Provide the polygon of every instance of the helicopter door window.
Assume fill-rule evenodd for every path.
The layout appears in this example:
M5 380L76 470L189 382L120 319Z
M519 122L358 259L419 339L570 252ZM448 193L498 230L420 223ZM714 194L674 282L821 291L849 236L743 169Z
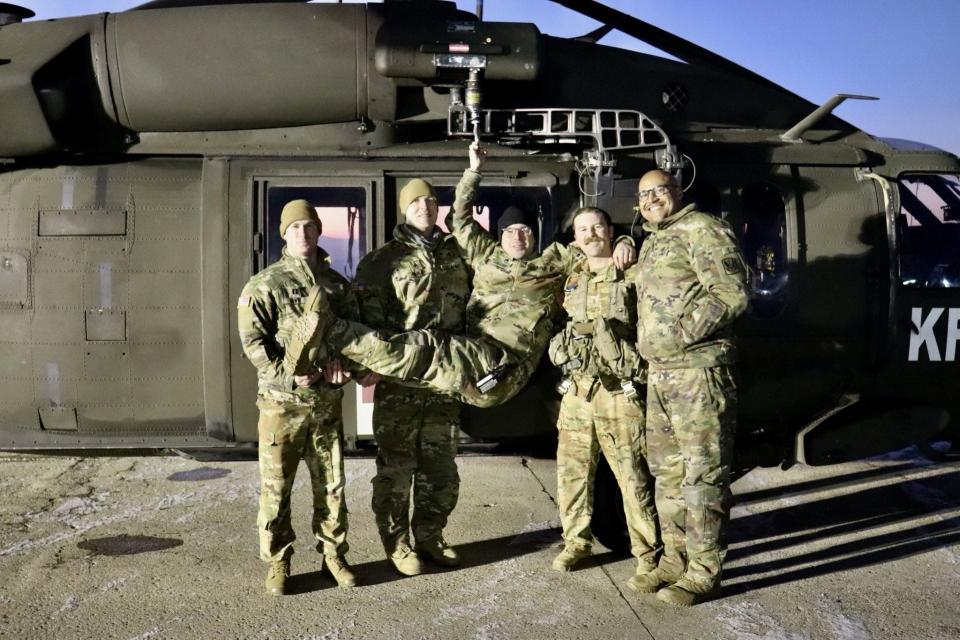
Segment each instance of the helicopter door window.
M901 176L898 183L901 207L898 217L900 280L903 285L919 288L960 288L960 178L953 174L910 174Z
M474 207L475 219L487 230L496 229L500 217L507 207L514 205L531 212L536 212L541 229L534 229L538 239L540 251L553 240L554 221L552 211L550 190L545 187L526 187L486 186L479 188ZM451 208L454 197L454 187L436 187L439 205L438 225L445 231L449 231L447 216Z
M330 255L332 267L350 280L354 275L357 263L364 256L366 244L366 231L365 226L367 199L366 189L362 187L279 187L273 186L267 189L266 244L266 259L262 267L273 263L280 257L284 243L278 231L282 208L289 201L303 198L314 204L322 225L322 234L317 244Z
M742 240L744 256L752 274L752 287L751 314L761 318L773 317L781 313L785 305L788 280L787 265L786 224L786 211L783 196L779 190L769 184L756 184L745 187L741 193L743 220L740 236Z

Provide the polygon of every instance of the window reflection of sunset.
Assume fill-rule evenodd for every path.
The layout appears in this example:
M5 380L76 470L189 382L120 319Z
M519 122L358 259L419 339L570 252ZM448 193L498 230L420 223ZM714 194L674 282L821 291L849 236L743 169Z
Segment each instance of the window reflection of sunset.
M322 224L322 237L345 240L349 238L348 217L348 207L315 207ZM358 213L362 215L362 211Z
M322 224L322 232L317 244L329 254L333 268L349 279L353 277L355 268L357 263L364 253L363 248L359 242L364 215L363 209L358 209L352 240L348 223L349 217L349 207L342 206L338 207L314 207Z

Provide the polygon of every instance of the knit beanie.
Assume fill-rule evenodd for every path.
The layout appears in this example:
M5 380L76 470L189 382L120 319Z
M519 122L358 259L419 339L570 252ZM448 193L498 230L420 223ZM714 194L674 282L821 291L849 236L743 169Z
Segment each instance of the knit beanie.
M497 226L499 235L502 235L503 231L510 226L516 224L523 224L530 228L535 235L538 227L536 216L516 206L510 205L500 216Z
M420 178L415 178L408 182L400 191L398 201L399 210L401 214L405 214L408 207L412 203L417 199L426 196L436 198L436 192L430 183Z
M297 221L306 220L312 221L316 223L318 229L322 234L322 224L317 214L314 206L306 200L301 199L288 202L282 209L279 228L282 238L290 224Z

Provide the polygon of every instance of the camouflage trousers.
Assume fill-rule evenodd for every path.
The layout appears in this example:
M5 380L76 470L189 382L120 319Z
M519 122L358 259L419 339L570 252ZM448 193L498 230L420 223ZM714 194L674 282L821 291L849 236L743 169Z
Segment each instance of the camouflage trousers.
M453 400L425 390L405 388L389 382L379 382L374 399L373 426L378 448L375 476L372 481L372 505L377 526L386 551L391 554L399 543L410 544L410 530L419 544L440 538L449 516L457 504L460 480L455 460L459 427L460 405ZM411 490L413 508L410 516Z
M559 437L557 454L558 502L565 546L570 549L585 550L591 548L593 540L590 524L593 510L595 476L599 451L603 453L621 489L632 554L651 570L656 564L655 556L659 546L652 480L645 459L644 430L644 413L642 403L638 398L628 398L621 392L613 393L589 379L578 378L562 399L558 421Z
M719 583L725 549L724 531L730 508L730 480L736 413L736 388L730 368L725 365L706 368L674 369L651 369L648 375L647 410L647 443L651 471L655 477L656 501L664 547L661 564L668 566L672 573L683 571L686 576L709 587Z
M341 408L339 403L321 402L306 406L276 402L260 397L257 402L260 412L258 427L261 488L257 521L261 559L268 562L279 560L293 552L292 545L296 537L291 525L291 494L297 469L302 458L309 472L313 491L312 531L317 541L317 550L327 555L340 554L347 552L347 511L344 495L345 482L343 469Z
M381 338L378 332L360 323L338 320L327 335L333 351L370 370L411 387L433 390L465 403L480 407L492 407L503 403L516 395L529 381L549 340L549 333L544 331L543 339L536 342L531 354L518 354L490 338L457 335L435 330L420 330L401 333L386 339ZM479 380L498 367L505 367L496 386L482 394L476 386Z

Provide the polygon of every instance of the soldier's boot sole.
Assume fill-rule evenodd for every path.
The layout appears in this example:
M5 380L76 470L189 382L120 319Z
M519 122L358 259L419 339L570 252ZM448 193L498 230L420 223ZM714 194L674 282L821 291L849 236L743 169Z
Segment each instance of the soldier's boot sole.
M317 362L327 359L325 340L327 330L335 322L325 293L317 286L312 287L304 304L304 312L294 323L284 357L284 368L289 375L301 375L315 367Z

